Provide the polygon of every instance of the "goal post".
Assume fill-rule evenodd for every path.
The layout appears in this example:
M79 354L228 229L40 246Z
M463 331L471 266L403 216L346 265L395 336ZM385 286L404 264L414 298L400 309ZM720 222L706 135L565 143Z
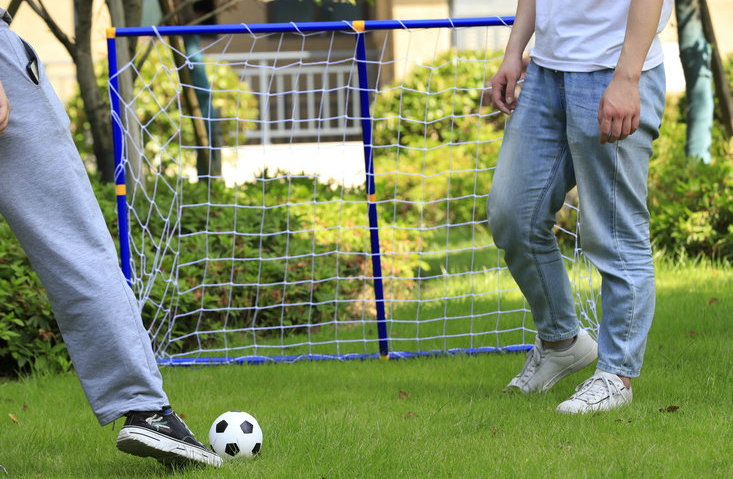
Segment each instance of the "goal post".
M442 354L524 351L531 347L525 336L534 332L530 313L489 233L484 209L506 117L486 103L484 90L502 58L489 44L494 29L511 26L514 17L324 22L116 28L108 30L109 90L114 139L121 267L140 302L140 310L159 362L168 365L281 362L328 359L401 358ZM577 245L576 206L566 205L569 220L558 224L557 231L574 288L578 315L586 328L597 331L598 276ZM182 107L184 94L201 87L185 82L181 69L204 68L210 79L209 104L194 114ZM118 37L137 37L138 49L127 64L118 64L116 52ZM202 34L210 39L200 52L185 52L170 37ZM221 171L198 172L194 164L202 154L221 158ZM477 39L474 50L455 50L455 37L464 32ZM123 73L132 75L133 92L121 92L118 78ZM204 143L194 131L202 120L208 132ZM128 157L140 158L141 167L131 168Z

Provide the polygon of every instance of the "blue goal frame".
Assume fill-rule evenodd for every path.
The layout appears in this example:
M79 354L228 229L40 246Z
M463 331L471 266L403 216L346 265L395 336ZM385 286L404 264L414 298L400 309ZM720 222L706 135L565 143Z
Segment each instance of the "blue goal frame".
M271 362L293 362L303 360L345 360L379 358L384 359L399 359L440 355L473 354L496 352L523 352L531 349L531 345L524 344L501 347L462 348L414 352L390 351L385 312L374 171L372 157L372 130L369 100L368 63L364 35L365 31L500 26L513 26L515 16L495 16L489 17L433 19L417 20L378 20L244 24L108 28L107 35L110 98L118 100L111 102L111 114L115 161L115 177L118 215L121 268L129 284L132 284L128 230L125 172L123 152L121 112L118 93L119 89L116 38L121 37L148 37L184 35L293 33L310 32L355 32L359 97L366 178L371 253L379 345L379 354L342 354L336 355L310 354L287 356L245 356L230 358L199 357L195 358L158 358L159 364L168 365L225 364L257 364Z

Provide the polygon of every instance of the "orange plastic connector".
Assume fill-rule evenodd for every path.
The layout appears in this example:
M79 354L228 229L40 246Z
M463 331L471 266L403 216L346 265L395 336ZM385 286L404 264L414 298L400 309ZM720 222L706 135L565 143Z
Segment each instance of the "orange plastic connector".
M126 185L124 184L120 184L116 185L116 194L117 196L121 196L126 195Z
M106 30L106 38L116 38L116 29L113 27L108 27Z
M352 27L355 31L360 32L364 32L365 30L365 22L362 20L352 21Z
M381 353L379 357L381 361L382 360L388 361L390 358L389 354L385 355L381 355Z
M367 195L367 200L372 203L376 202L376 194L369 194L371 195Z

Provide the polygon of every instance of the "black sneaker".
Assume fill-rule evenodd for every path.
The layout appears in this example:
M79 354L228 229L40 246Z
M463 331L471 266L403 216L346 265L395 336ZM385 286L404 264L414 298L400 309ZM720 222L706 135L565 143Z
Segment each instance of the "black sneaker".
M117 448L124 452L143 457L153 457L164 464L174 465L197 462L220 468L223 461L219 456L197 441L193 434L169 406L160 411L153 411L141 412L133 411L127 414L127 418L117 438Z

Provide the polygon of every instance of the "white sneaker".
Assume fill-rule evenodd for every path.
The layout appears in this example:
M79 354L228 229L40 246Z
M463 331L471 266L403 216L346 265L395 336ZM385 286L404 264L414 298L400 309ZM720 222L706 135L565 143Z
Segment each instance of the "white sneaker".
M509 384L504 388L504 392L520 391L524 393L543 392L548 390L563 378L591 364L597 357L597 343L584 329L580 329L576 339L571 347L566 350L559 351L542 347L542 340L537 336L533 347L527 354L527 359L521 372L511 380Z
M584 414L590 412L604 411L620 407L631 402L633 397L631 389L625 387L621 379L616 375L597 369L593 376L578 386L575 393L567 400L558 405L555 412L567 414Z

